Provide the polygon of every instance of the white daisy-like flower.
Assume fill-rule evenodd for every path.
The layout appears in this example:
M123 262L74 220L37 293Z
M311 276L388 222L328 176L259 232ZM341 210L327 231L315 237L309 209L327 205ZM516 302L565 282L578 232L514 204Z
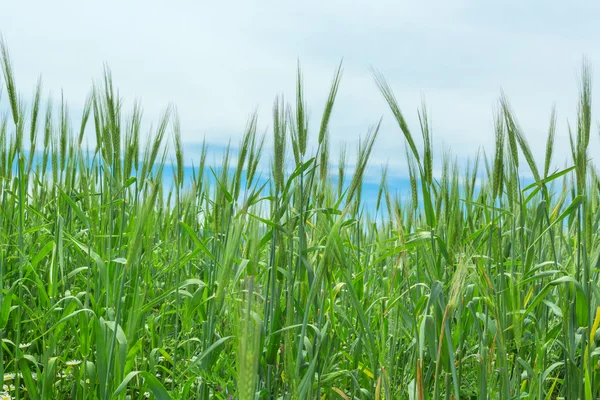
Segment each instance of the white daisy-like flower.
M7 392L0 392L0 400L11 400L14 398Z
M25 349L29 347L33 343L27 342L29 343L21 343L19 346L20 349Z
M164 381L166 383L171 383L174 381L171 379L172 378L166 377Z
M3 380L4 382L13 380L15 378L16 374L12 373L5 373L3 377Z
M164 357L163 356L159 356L158 359L159 363L160 362L164 361Z
M149 398L150 398L150 392L147 391L143 393L144 397Z
M77 360L71 360L66 362L66 365L69 366L76 366L81 364L82 362L83 361L79 360L75 359Z

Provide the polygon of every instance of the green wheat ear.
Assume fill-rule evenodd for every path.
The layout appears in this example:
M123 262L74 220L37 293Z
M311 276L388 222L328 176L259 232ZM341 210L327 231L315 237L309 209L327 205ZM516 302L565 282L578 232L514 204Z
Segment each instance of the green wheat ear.
M7 91L14 124L15 126L19 124L19 118L18 95L17 95L12 65L8 48L3 37L0 36L0 58L2 70Z
M183 147L181 137L181 127L178 114L176 109L174 109L173 126L173 144L175 152L176 165L176 169L175 182L178 187L182 187L184 179L184 170Z
M238 198L242 185L242 173L244 169L246 160L248 158L256 158L253 154L253 145L256 135L258 113L255 110L247 123L245 132L240 145L236 169L234 177L234 197ZM249 180L247 187L252 183Z
M339 86L341 80L342 72L342 61L340 64L335 74L328 97L323 114L318 138L318 143L321 144L324 140L328 130L328 127Z
M242 292L244 296L240 304L238 314L238 339L237 366L238 380L237 384L238 390L238 395L240 400L253 400L255 397L260 350L262 321L256 310L258 309L254 299L256 295L254 285L254 278L250 277L246 279L245 290Z
M556 128L556 117L557 119L556 110L556 106L553 106L551 111L550 122L546 144L546 148L544 168L544 178L547 178L550 171L550 167L551 165L554 147L554 143Z
M274 177L276 192L279 193L283 190L284 184L285 162L286 140L286 130L287 126L286 121L285 108L283 98L276 97L273 108L273 137L274 149L273 166L272 168Z
M306 112L306 104L304 98L304 89L302 71L301 72L300 62L298 61L296 91L296 127L295 131L297 135L297 143L298 153L301 159L305 155L307 146L308 122Z
M495 137L496 141L495 146L495 152L493 170L493 177L492 182L493 186L492 191L492 195L494 200L501 196L503 187L504 173L504 144L505 132L503 120L500 115L495 115ZM513 150L511 146L511 155Z

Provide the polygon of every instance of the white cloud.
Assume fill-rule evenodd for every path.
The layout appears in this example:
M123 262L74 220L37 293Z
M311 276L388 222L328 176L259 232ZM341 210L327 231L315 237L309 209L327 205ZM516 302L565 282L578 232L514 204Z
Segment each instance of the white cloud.
M352 2L211 2L66 2L6 2L0 6L0 28L10 47L20 92L29 95L40 72L48 89L58 96L61 87L74 110L82 105L93 78L100 79L104 61L112 68L114 80L125 100L142 99L146 120L156 121L161 110L169 103L177 104L182 123L184 141L190 145L205 140L214 145L238 144L248 116L258 105L261 131L269 127L271 107L275 95L282 93L293 101L296 63L300 58L303 68L312 124L316 129L333 74L339 60L344 57L344 75L331 125L331 144L347 141L351 158L359 138L384 115L384 123L373 154L374 163L390 162L390 175L404 174L403 138L375 85L368 67L374 67L386 75L415 134L419 135L416 111L424 96L432 119L434 140L438 147L450 148L458 158L473 157L479 147L493 148L492 110L503 87L536 154L542 159L551 105L556 102L559 118L556 157L560 162L569 156L566 119L574 123L577 95L576 73L585 53L594 65L600 65L600 45L594 40L600 33L594 18L599 6L559 2L527 3L511 1L494 4L470 1L417 3L404 1ZM595 130L590 154L600 150ZM338 160L335 147L330 159ZM369 169L378 174L378 166Z

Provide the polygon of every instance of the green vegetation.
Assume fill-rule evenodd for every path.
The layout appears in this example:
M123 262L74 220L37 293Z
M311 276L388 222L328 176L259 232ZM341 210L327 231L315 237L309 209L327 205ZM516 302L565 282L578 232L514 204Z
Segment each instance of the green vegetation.
M79 125L73 127L65 101L43 103L41 82L28 105L17 92L6 46L2 45L3 92L9 108L0 123L0 360L7 398L26 399L386 399L469 398L594 399L600 394L600 373L599 206L600 180L587 152L591 128L590 73L584 64L577 121L571 133L573 167L551 172L556 116L552 111L544 167L538 166L506 98L502 97L495 121L496 148L492 159L478 157L460 169L449 155L443 155L441 176L434 176L432 142L426 109L419 113L421 141L409 129L388 84L376 73L376 81L406 141L412 194L407 198L394 197L383 174L375 208L367 211L361 198L363 176L379 127L375 125L358 148L356 167L349 171L343 151L338 176L330 180L328 126L342 72L337 70L318 132L316 153L308 150L309 133L300 70L294 107L275 100L272 127L273 152L268 180L259 168L265 138L257 134L257 117L251 117L237 153L227 150L222 168L215 170L205 165L206 149L190 175L183 170L185 157L176 112L166 111L145 142L140 131L142 111L138 105L126 114L108 73L88 96ZM174 149L173 186L166 187L164 179L167 147ZM86 132L95 132L95 149L81 146ZM531 171L535 182L525 188L519 177Z

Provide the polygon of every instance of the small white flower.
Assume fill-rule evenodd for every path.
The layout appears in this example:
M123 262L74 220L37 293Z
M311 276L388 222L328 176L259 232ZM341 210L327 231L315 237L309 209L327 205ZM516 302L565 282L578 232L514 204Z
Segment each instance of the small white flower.
M16 374L12 373L5 373L3 379L4 382L13 380L15 378Z
M158 359L159 363L160 362L164 361L164 357L163 356L159 356Z
M31 343L30 342L28 343L21 343L19 346L20 349L25 349L29 347L30 345L31 347Z
M150 398L150 392L147 391L143 393L144 397L149 398Z
M7 392L0 392L0 400L11 400L14 398Z
M81 364L83 362L80 360L69 360L71 361L67 361L66 364L68 366L76 366Z
M171 379L172 378L166 377L164 381L166 383L171 383L174 381Z

